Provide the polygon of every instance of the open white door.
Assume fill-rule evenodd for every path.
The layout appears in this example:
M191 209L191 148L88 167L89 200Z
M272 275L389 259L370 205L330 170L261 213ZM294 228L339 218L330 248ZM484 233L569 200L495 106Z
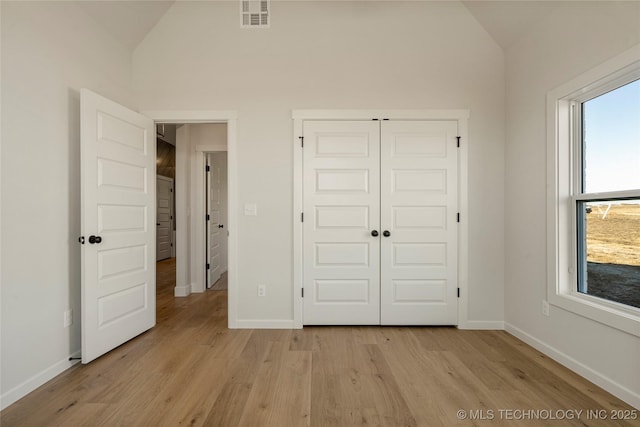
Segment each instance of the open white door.
M81 92L81 236L82 278L81 290L82 332L82 363L87 363L154 326L155 322L155 164L156 151L154 125L152 120L83 88Z
M172 257L173 214L173 179L157 175L156 181L156 261L163 260Z
M207 288L211 288L219 280L223 270L223 240L226 239L226 233L224 229L222 204L223 182L223 162L227 162L221 153L207 154ZM223 183L226 187L226 176Z

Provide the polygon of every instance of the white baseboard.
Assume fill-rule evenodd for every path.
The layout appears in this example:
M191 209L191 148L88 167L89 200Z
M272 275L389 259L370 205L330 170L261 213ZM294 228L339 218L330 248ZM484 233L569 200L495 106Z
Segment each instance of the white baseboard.
M469 330L504 330L506 324L502 321L467 321L458 325L458 329Z
M174 296L177 297L185 297L190 295L191 293L191 286L192 285L188 284L187 285L177 286L174 289Z
M69 360L69 357L80 357L81 352L77 351L70 356L56 363L37 374L10 390L0 396L0 410L3 410L20 399L79 362L79 360Z
M293 320L255 320L236 320L235 324L235 328L240 329L296 329Z
M640 409L640 395L605 376L580 362L568 355L545 343L524 331L509 323L505 323L505 330L509 333L520 339L564 366L590 381L634 407Z

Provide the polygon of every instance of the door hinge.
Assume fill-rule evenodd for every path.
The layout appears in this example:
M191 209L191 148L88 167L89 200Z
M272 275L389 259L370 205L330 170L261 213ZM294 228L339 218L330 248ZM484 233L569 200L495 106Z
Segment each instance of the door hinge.
M301 144L302 149L304 146L304 136L301 136L299 137Z
M457 145L458 149L460 147L460 143L461 137L459 136L456 137L457 141Z
M210 269L210 265L208 262L206 265L206 269L209 270Z
M302 211L301 216L301 222L304 222L304 214Z
M210 172L210 165L206 165L206 172Z
M170 192L173 192L173 190L174 189L170 188Z
M460 288L457 288L457 297L460 298Z
M84 236L80 236L78 240L80 244L85 244L85 238Z
M206 214L206 221L209 221L210 219L210 215L208 214Z
M458 211L457 216L457 221L459 224L460 220L460 214Z
M303 299L304 297L304 288L301 289L301 295Z

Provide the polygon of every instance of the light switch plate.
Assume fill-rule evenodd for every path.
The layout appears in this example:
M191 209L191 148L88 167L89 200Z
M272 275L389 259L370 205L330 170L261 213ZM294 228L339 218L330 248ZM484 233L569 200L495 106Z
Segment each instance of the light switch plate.
M244 215L247 216L257 216L257 205L254 203L245 203L244 208Z

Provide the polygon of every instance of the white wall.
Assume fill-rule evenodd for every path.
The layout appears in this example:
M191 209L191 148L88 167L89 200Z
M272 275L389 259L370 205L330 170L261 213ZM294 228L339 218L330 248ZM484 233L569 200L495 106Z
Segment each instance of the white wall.
M215 146L221 149L226 148L227 144L227 125L224 123L205 123L203 124L187 124L191 129L191 134L190 139L194 150L200 146Z
M538 25L534 32L506 51L507 88L506 199L506 264L505 317L508 329L634 405L640 408L640 339L622 332L552 306L549 318L541 314L541 301L546 298L546 152L545 96L547 92L619 53L640 42L640 2L602 3L585 2L562 7Z
M177 129L176 136L176 180L175 178L176 216L176 286L174 292L174 296L188 296L191 292L191 269L189 261L191 256L191 240L190 236L191 232L190 206L191 194L190 180L191 172L191 155L190 132L191 130L189 125L183 125Z
M69 366L68 357L80 349L80 253L77 241L80 230L80 195L79 88L86 87L126 105L132 105L130 72L132 55L127 50L105 34L73 2L0 2L2 10L2 151L1 180L2 232L1 383L2 403L4 407ZM63 328L63 311L72 308L75 322L70 328Z
M504 250L503 222L504 136L504 54L461 4L450 2L272 2L272 26L269 30L239 29L239 5L234 2L177 2L133 53L133 77L137 101L142 110L236 110L238 114L238 212L244 203L257 203L258 216L236 218L239 231L237 284L239 320L292 320L292 178L292 109L470 109L469 134L469 177L470 211L461 214L470 224L469 319L481 325L501 326L503 318ZM255 290L258 283L268 285L267 297L258 299Z

